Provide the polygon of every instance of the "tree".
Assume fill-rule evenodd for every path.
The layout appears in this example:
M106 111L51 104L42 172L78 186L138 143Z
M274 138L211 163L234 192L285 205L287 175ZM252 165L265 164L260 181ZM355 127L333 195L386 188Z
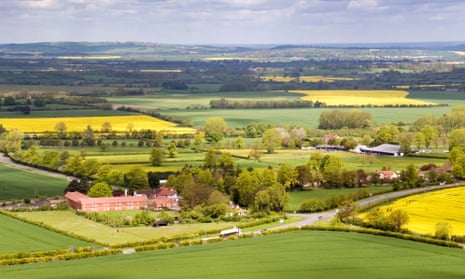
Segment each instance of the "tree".
M83 160L81 156L70 156L67 161L66 159L65 171L75 176L81 176L82 166Z
M205 154L204 161L204 165L209 168L213 168L216 166L217 162L217 155L214 149L212 148L210 148Z
M416 146L418 150L421 149L422 146L425 145L426 140L425 139L425 134L424 136L423 132L417 132L416 134L415 132L414 141Z
M430 148L431 144L438 136L438 129L430 125L425 125L421 130L422 134L423 133L425 140L425 146L428 150Z
M124 180L127 187L130 191L134 191L149 188L148 178L146 172L142 169L138 167L132 168L129 172L124 175Z
M64 193L71 192L79 192L85 194L88 192L90 185L89 181L86 179L84 178L79 180L77 179L73 179L67 186L64 191Z
M377 144L387 143L391 143L395 142L399 133L399 129L395 125L391 125L387 126L388 125L383 125L378 131L375 136L375 140Z
M174 141L171 141L166 150L167 153L170 158L172 158L176 157L177 153L177 149L176 144Z
M95 146L95 136L93 130L89 124L86 129L81 133L82 141L83 145L88 146Z
M67 127L65 123L63 122L59 122L55 124L55 129L58 133L60 138L61 137L64 137L66 134Z
M408 188L413 188L421 186L421 179L418 174L418 170L416 168L413 164L411 164L406 167L406 169L401 172L401 179L404 185Z
M18 130L16 129L12 129L6 134L4 148L6 153L20 154L21 148L22 142L24 138L24 134Z
M350 223L354 220L356 212L356 204L348 200L344 200L340 205L337 212L337 217L341 222L346 223Z
M164 153L162 149L157 147L156 147L151 150L150 161L151 165L154 166L158 166L162 165L164 156Z
M295 168L293 168L285 164L282 164L278 170L277 179L279 183L284 186L286 190L290 189L294 186L293 185L297 183L297 178L298 174Z
M452 232L452 226L448 223L444 221L440 221L442 222L438 222L435 227L435 237L439 239L448 240L449 240Z
M105 122L102 124L101 131L101 132L108 133L112 131L112 126L110 122Z
M398 209L391 212L386 221L390 229L394 231L400 231L402 227L402 226L406 225L409 221L409 217L407 213L402 210Z
M196 152L200 152L203 144L203 139L201 135L200 134L196 134L194 138L193 147L194 145L194 151Z
M239 138L238 136L235 142L235 147L239 149L242 149L244 146L244 141L242 137L243 136L239 136Z
M274 128L266 129L262 136L262 143L265 148L266 148L268 154L269 153L274 153L275 149L280 147L282 139L280 132Z
M253 204L256 193L260 187L260 181L258 175L256 171L251 172L249 171L242 171L236 181L235 189L238 195L238 203L242 206L249 206Z
M463 129L456 129L451 132L449 138L449 150L452 150L453 147L457 146L463 149L465 148L465 128L461 128Z
M104 182L99 182L95 184L89 189L89 190L87 194L90 197L112 197L113 195L111 187L106 183Z
M257 212L270 212L268 211L280 212L284 210L287 206L289 198L288 194L282 185L276 185L260 191L256 193L254 200L253 206L253 210Z
M216 143L222 140L225 136L227 132L228 128L227 124L223 118L215 117L216 118L211 118L207 119L207 120L204 127L205 133L205 139L210 142Z

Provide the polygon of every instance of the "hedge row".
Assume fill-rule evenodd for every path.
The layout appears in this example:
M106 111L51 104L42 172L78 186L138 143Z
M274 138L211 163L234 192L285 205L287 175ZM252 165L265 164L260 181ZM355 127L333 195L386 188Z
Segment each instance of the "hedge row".
M68 253L54 255L34 256L28 257L12 258L4 259L0 260L0 265L11 265L26 264L44 262L58 261L65 260L82 259L86 258L104 256L109 255L120 254L122 251L119 249L107 249L103 250L80 252L76 252L72 253L68 251Z

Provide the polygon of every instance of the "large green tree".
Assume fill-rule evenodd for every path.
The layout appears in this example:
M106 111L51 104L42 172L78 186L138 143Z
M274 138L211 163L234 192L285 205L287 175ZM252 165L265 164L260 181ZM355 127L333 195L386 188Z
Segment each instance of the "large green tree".
M132 191L149 188L149 186L147 174L142 168L136 167L135 167L125 174L124 177L125 184L128 189L128 190Z
M268 153L274 153L275 150L281 146L282 139L281 134L279 131L273 128L272 128L265 130L265 131L262 136L262 143L263 145L266 149Z
M162 165L164 157L164 153L162 149L158 147L156 147L151 150L150 158L150 162L152 166L158 166Z
M212 118L208 118L206 122L204 127L205 133L205 139L210 142L216 143L220 141L225 137L228 130L228 127L224 119L219 117L216 117Z
M103 182L99 182L90 187L90 188L87 194L90 197L112 197L112 190L110 186L107 183Z

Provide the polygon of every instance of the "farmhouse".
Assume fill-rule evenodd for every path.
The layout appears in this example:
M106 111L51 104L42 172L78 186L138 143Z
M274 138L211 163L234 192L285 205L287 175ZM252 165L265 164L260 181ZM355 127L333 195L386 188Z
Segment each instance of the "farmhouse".
M148 191L152 191L159 192L164 195L149 194L149 192L145 193L135 192L133 196L124 195L124 196L98 198L87 197L87 195L77 192L70 192L66 193L65 197L71 207L79 211L92 212L114 211L123 210L150 209L159 210L164 208L173 209L178 209L179 207L178 203L179 199L175 190L167 187L161 187L167 189L147 190Z

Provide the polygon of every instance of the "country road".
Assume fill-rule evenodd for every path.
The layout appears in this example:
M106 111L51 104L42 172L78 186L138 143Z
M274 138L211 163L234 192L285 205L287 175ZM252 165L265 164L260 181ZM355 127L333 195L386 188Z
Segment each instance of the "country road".
M381 202L414 194L427 192L441 189L464 186L464 183L457 183L453 184L448 184L444 185L430 186L422 188L418 188L410 189L394 192L387 193L367 198L356 202L356 205L359 207L368 206L372 204L382 203ZM332 218L336 216L337 210L333 209L331 210L317 213L305 214L289 214L289 216L294 216L299 217L304 219L296 222L280 225L269 229L279 229L291 227L300 227L314 224L319 220Z
M39 174L58 178L63 179L69 181L70 181L75 178L74 177L59 173L49 171L40 169L25 165L17 163L13 161L2 153L0 153L0 163L9 166L19 169Z

